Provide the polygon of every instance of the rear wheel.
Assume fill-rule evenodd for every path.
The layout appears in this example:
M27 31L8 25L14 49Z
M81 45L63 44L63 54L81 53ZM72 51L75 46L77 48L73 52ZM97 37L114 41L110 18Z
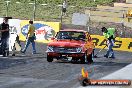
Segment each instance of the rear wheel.
M53 57L52 57L48 55L47 56L47 60L48 62L52 62L53 61Z

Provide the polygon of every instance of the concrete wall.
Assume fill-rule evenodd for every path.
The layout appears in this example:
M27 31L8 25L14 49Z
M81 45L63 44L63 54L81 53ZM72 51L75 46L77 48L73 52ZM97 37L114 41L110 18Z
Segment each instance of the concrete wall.
M132 0L126 0L126 3L132 3Z
M109 22L122 23L123 22L125 26L132 27L132 17L130 21L129 22L127 17L126 16L126 12L127 14L128 10L132 9L132 4L128 4L118 3L120 4L115 4L115 7L105 6L97 6L96 10L93 11L87 10L84 12L87 14L91 13L90 14L90 20L96 22Z
M114 7L132 7L132 4L128 3L114 3ZM130 0L131 1L132 3L132 0Z

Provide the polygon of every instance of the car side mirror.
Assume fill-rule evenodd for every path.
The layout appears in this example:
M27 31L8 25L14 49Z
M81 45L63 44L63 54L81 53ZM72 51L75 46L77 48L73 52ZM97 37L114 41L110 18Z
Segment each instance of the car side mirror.
M54 40L56 38L52 37L51 40Z

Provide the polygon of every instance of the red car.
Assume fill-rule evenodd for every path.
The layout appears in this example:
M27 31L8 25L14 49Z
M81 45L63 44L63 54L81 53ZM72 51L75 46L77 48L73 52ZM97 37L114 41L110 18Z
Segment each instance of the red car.
M89 63L93 63L92 56L94 49L94 43L92 42L92 38L91 38L89 33L87 31L74 29L68 29L66 30L61 30L56 34L55 38L52 38L53 41L48 44L47 49L47 60L48 62L52 62L54 58L59 59L65 59L63 58L67 59L69 57L73 58L70 60L72 61L81 61L81 63L84 63L88 61Z

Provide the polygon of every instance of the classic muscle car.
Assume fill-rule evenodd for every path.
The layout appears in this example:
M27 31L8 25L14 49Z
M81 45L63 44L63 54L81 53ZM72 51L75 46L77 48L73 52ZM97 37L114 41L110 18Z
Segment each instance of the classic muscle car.
M72 58L71 61L81 61L79 62L84 63L86 62L91 63L93 62L92 57L92 56L94 49L94 43L92 42L92 38L91 38L89 33L87 31L74 29L67 29L63 30L60 30L56 35L53 39L52 37L52 42L50 42L47 46L47 60L48 62L52 62L54 58L59 59L70 57Z

